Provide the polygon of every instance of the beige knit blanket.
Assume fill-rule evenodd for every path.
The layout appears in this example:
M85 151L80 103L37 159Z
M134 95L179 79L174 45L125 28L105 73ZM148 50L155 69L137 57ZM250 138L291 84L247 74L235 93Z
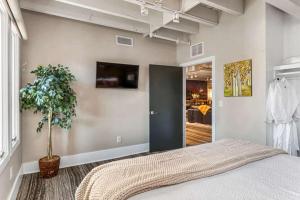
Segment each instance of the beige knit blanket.
M77 189L75 196L76 200L123 200L140 193L161 187L180 183L192 180L215 175L231 170L252 162L284 153L282 150L275 149L265 146L254 144L246 141L236 140L222 140L215 143L196 146L151 155L117 161L102 165L93 169L84 179Z

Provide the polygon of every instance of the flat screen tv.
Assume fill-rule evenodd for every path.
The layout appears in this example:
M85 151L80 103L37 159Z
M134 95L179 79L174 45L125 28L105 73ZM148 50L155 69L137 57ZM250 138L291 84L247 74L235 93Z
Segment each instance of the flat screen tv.
M121 64L113 63L101 62L97 62L96 79L96 88L123 88L134 89L138 88L138 84L139 66L137 65Z

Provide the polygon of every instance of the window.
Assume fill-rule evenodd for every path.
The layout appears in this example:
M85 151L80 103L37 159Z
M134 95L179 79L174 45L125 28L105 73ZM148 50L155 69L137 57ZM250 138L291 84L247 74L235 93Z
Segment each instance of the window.
M9 127L8 112L9 114L8 107L8 84L9 86L8 79L8 32L9 22L8 24L9 19L8 15L5 13L3 8L2 2L0 2L0 30L1 28L0 37L0 65L1 63L0 70L0 172L2 171L9 159Z
M11 22L8 15L5 10L1 0L0 2L0 173L2 172L9 160L14 151L17 147L20 142L19 127L19 121L20 117L19 108L19 64L20 66L19 57L19 40L17 28Z
M0 69L0 102L0 135L0 161L1 163L1 159L4 157L3 138L3 132L2 128L3 126L2 121L3 116L2 115L3 111L2 110L2 104L3 106L2 99L3 96L2 91L2 73L3 75L2 68L3 64L2 60L2 43L3 22L3 16L1 8L0 9L0 66L1 64Z
M10 130L11 134L11 143L12 153L15 148L16 148L17 144L19 144L20 140L19 133L20 129L19 128L20 114L19 109L20 111L19 102L19 82L20 84L19 67L20 62L19 60L20 56L19 51L19 40L17 32L17 30L14 24L11 24L10 45L10 54L11 52L10 59L10 97L11 107L10 114L11 124L10 122L11 128Z

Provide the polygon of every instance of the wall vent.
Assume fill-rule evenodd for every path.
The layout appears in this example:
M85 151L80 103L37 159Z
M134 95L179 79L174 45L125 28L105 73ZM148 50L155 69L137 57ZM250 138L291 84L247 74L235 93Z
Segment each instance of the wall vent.
M117 34L116 39L116 44L119 45L124 46L128 46L133 47L133 38L131 38L123 36L118 36Z
M195 44L190 46L190 55L192 58L195 57L202 56L204 53L204 44L202 41L201 43Z

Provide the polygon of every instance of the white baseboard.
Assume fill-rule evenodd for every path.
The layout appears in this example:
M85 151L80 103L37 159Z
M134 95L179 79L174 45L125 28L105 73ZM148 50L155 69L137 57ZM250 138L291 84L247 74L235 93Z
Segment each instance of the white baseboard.
M21 166L17 175L14 182L10 193L8 197L8 200L15 200L17 197L19 189L21 184L22 178L23 173L22 166Z
M23 174L28 174L35 173L39 171L38 161L33 161L31 162L27 162L22 164L23 172Z
M61 157L61 161L60 168L62 168L79 165L90 163L122 157L140 153L147 152L149 151L149 143L144 143L146 144L141 144L121 147L103 150L72 155L63 156ZM27 174L39 172L38 161L32 161L34 162L29 162L23 163L22 167L23 169L23 174Z

